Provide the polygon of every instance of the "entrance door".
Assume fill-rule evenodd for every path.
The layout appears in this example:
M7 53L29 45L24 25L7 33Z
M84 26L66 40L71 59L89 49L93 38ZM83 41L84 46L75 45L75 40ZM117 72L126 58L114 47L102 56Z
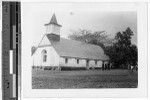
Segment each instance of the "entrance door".
M86 60L86 66L88 69L89 65L89 60Z

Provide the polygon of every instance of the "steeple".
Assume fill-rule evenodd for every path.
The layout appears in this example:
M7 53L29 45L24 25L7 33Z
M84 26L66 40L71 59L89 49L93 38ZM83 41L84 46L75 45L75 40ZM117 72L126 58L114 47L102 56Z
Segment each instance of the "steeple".
M54 24L61 27L62 26L58 24L57 21L55 14L54 13L49 23L45 24L45 26L52 24Z
M57 23L57 20L55 15L54 13L49 23L45 24L46 30L46 34L50 34L58 36L60 39L60 29L62 26Z
M50 22L52 25L52 23L57 24L57 22L55 14L53 14L53 15Z

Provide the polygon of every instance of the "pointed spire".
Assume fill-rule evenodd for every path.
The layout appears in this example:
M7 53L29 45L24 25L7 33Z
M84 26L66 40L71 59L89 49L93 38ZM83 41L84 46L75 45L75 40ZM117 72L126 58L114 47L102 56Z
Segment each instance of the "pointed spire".
M58 24L56 18L55 14L54 13L50 21L50 24Z
M53 24L57 25L61 27L62 26L58 24L57 21L55 14L54 13L49 23L44 25L46 26L52 24Z

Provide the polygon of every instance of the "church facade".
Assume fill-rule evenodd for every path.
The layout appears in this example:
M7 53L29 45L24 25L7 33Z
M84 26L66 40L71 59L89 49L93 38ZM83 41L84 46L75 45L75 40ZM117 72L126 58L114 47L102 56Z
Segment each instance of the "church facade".
M105 54L103 49L99 46L94 45L80 42L80 41L71 40L63 38L60 35L60 29L62 26L58 24L56 19L55 14L54 14L48 24L45 24L46 30L46 32L40 42L38 46L32 49L33 66L37 68L44 69L49 67L50 68L61 69L65 67L72 68L87 68L85 69L94 68L100 68L103 66L107 65L109 62L109 57L106 55Z

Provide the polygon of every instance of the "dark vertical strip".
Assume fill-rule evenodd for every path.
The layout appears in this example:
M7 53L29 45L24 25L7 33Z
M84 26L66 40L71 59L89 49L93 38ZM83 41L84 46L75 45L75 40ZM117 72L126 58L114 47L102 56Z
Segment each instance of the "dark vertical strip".
M13 35L12 36L13 31L12 26L12 5L10 3L10 17L11 15L10 20L10 50L14 49L13 48L13 43L12 39Z
M9 64L9 58L10 54L9 56L10 42L10 7L9 2L2 1L2 100L9 100L10 90L10 82L9 71L10 73Z
M16 51L16 100L18 100L18 75L19 77L18 72L18 43L16 43L16 48L17 46Z
M17 9L18 15L17 13L18 17L18 28L17 26L18 30L17 39L17 45L16 43L17 49L16 53L17 52L19 53L17 53L18 55L17 58L18 56L17 60L18 66L17 71L17 75L18 77L17 78L18 82L17 83L18 87L17 92L17 97L18 97L22 96L18 93L21 93L21 4L19 1L17 4Z
M18 20L19 20L18 16L19 12L18 13L18 8L19 6L17 1L16 4L16 31L18 34Z
M18 10L20 6L18 1L17 3L16 1L16 66L17 64L16 69L16 87L17 85L16 92L16 98L17 96L16 100L18 100L18 86L19 88L18 84L19 80L18 81L19 73L18 75L19 70L18 66L19 68L19 62L18 64L19 59L17 58L19 58L19 54L18 49L19 49L18 42L18 37L19 39L18 35L19 31L18 33L19 24L18 19L19 21L19 14L20 14L19 10Z
M15 4L15 2L10 2L10 50L13 50L13 27L16 23L16 18L15 14L16 12L15 7L16 9Z

